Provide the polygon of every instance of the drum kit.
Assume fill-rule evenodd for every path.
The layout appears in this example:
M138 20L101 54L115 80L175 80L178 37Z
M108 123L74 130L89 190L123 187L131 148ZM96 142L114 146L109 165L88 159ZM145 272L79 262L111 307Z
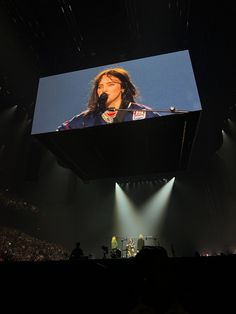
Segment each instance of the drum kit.
M127 258L134 257L136 255L135 244L134 239L130 238L127 243L126 246L126 256Z

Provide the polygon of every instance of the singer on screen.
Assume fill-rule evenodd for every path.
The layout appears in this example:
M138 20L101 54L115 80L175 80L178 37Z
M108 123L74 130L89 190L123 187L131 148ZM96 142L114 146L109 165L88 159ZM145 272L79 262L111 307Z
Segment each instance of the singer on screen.
M138 95L137 89L131 81L129 73L124 68L110 68L105 70L104 70L97 75L93 81L93 86L90 98L88 102L86 110L67 121L57 128L58 131L102 125L113 123L139 120L147 118L158 117L158 113L151 110L151 108L144 105L136 103L135 100Z

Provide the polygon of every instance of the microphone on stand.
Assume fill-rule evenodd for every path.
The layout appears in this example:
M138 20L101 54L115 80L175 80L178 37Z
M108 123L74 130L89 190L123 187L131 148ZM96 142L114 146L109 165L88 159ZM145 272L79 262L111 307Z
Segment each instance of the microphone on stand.
M108 94L106 93L102 93L98 99L98 106L97 106L99 111L103 113L103 112L107 110L106 106L106 102L108 98Z

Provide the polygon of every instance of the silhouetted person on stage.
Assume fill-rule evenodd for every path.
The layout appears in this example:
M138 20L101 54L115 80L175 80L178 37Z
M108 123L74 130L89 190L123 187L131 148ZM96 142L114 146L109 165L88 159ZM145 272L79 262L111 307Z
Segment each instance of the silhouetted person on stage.
M83 250L82 250L80 246L80 242L78 242L77 241L76 246L72 251L70 256L70 260L77 260L81 258L83 256L84 256Z

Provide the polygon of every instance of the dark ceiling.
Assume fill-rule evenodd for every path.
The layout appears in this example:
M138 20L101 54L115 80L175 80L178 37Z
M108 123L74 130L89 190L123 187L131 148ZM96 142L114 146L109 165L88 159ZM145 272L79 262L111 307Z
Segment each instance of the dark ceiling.
M202 151L208 150L213 151L222 143L221 132L223 121L229 114L229 109L236 103L235 78L236 63L235 58L236 52L234 46L235 36L234 25L236 14L232 3L226 2L217 4L216 2L206 3L188 0L130 0L87 2L72 0L0 0L0 108L17 104L29 111L32 117L35 102L39 77L87 68L122 61L187 49L189 50L203 109L202 121L198 136ZM209 147L209 139L212 144Z
M26 0L5 0L1 1L4 12L8 17L8 22L14 28L15 33L32 53L37 61L41 71L41 75L73 70L80 68L109 63L113 61L130 59L148 55L179 50L186 48L191 10L191 1L185 1L142 1L129 0L93 2L81 3L81 1L69 0L34 1Z
M234 38L234 24L235 12L230 4L198 4L194 1L188 0L156 0L142 1L129 0L90 2L83 3L77 0L0 0L1 24L1 86L5 85L10 88L13 72L17 76L17 66L22 62L25 67L35 71L40 76L66 72L94 66L186 49L189 49L197 81L200 87L206 79L210 78L208 89L212 88L211 80L216 77L221 85L233 78L235 62L233 46ZM229 90L233 86L228 86Z

